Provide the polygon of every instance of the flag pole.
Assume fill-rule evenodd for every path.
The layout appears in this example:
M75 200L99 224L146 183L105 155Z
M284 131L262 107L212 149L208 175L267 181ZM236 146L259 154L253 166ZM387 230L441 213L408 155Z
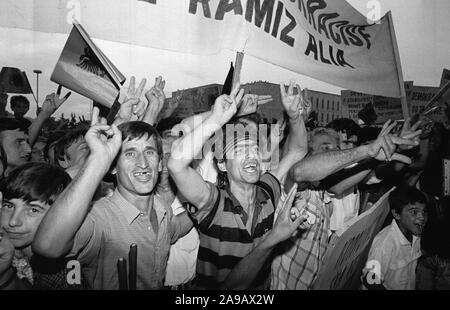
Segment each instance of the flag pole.
M237 83L240 83L240 75L243 61L244 55L244 53L242 52L236 52L236 56L234 70L232 82L232 89L234 89Z
M391 41L393 46L393 50L395 59L395 63L400 90L400 98L402 107L402 111L404 119L409 118L409 110L407 102L406 93L403 79L403 75L401 65L400 56L398 48L397 41L393 24L392 14L390 10L387 14L388 22L390 31Z

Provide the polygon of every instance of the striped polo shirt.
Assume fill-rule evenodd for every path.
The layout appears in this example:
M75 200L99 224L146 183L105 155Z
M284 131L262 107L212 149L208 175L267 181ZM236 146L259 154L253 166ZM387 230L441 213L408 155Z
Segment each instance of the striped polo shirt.
M281 193L281 188L278 179L269 173L264 173L257 184L256 200L251 232L246 229L245 220L246 214L238 201L228 189L221 189L210 183L211 192L209 200L204 207L193 215L197 221L200 238L200 245L197 264L197 276L196 280L198 288L211 289L218 289L230 272L241 259L249 254L272 228L274 219L274 212ZM262 269L250 288L255 289L267 288L270 271L270 263L268 263Z

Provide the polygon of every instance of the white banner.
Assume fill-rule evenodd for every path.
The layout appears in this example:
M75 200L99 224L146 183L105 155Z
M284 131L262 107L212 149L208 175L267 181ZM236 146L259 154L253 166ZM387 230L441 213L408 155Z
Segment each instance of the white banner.
M154 0L50 0L43 1L29 0L0 1L0 27L14 27L46 32L69 33L73 17L77 19L94 38L196 54L213 54L225 49L240 51L281 67L345 88L361 92L392 97L400 97L400 90L388 17L383 17L379 24L368 25L366 18L344 0L178 0L174 1Z
M320 269L314 284L314 289L328 290L359 289L360 279L373 239L380 230L390 210L388 201L389 191L374 205L367 211L355 218L349 223L349 227L337 232L337 237L331 239L324 257L324 264Z

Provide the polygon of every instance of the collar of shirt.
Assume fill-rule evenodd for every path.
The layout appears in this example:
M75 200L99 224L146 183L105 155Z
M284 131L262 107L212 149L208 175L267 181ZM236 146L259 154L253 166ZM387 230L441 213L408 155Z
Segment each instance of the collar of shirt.
M395 219L393 219L392 226L392 228L395 234L394 233L395 239L394 239L399 245L404 246L412 246L416 244L420 239L420 238L414 235L413 234L413 238L412 243L408 241L398 226L398 225Z
M141 215L149 215L143 213L121 195L117 188L116 189L110 199L115 205L119 207L119 209L123 214L127 220L128 224L131 225L136 218ZM153 195L153 207L156 213L159 223L161 223L167 214L167 211L157 196Z
M265 195L264 191L258 190L258 187L257 187L255 203L255 207L257 208L262 206L262 204L266 203L269 198L271 198ZM232 193L229 187L226 187L226 192L228 196L231 200L232 201L234 210L239 212L245 211L238 200Z

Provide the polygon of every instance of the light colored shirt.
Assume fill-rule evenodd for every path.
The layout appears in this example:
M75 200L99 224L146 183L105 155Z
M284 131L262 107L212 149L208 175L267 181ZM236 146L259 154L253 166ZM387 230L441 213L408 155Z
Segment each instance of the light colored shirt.
M421 255L420 242L420 237L413 236L412 243L408 241L399 228L394 219L391 224L380 231L374 239L367 260L366 267L363 271L363 275L367 276L368 271L380 274L375 274L386 289L393 290L411 290L415 289L415 274L418 259Z
M354 191L354 187L344 192L341 197L330 197L333 205L333 212L331 216L330 225L330 231L337 231L346 227L346 223L352 219L358 216L358 214L360 203L360 196L358 190Z
M274 252L277 253L272 263L271 286L271 290L302 290L311 289L315 279L323 263L322 259L327 249L332 207L330 199L324 191L317 191L308 189L297 194L294 204L299 209L304 209L308 215L308 223L312 225L310 229L279 244ZM276 210L277 215L279 210Z
M172 209L164 203L161 198L154 196L153 207L156 213L159 231L155 233L151 223L149 214L144 214L124 198L116 188L112 197L105 197L96 202L90 211L75 237L74 244L71 252L68 256L76 256L80 263L90 285L94 289L119 289L117 266L118 258L123 258L128 262L128 253L132 243L137 244L137 289L159 289L163 287L170 244L178 239L180 228L172 224Z
M171 245L170 252L167 264L165 283L166 286L174 286L184 284L190 281L195 277L196 271L197 256L200 242L198 233L196 228L194 226L189 232L189 233L179 239L173 244ZM171 206L175 215L185 212L185 209L177 197L175 199Z

